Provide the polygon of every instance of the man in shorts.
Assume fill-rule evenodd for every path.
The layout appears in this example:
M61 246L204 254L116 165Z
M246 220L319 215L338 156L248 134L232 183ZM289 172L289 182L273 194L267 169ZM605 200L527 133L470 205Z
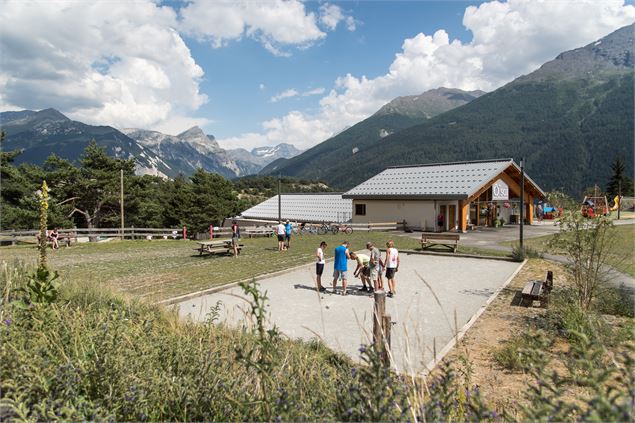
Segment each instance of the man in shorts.
M354 272L354 277L360 277L363 285L360 290L364 292L371 292L373 291L370 280L370 266L369 268L370 256L360 253L351 252L349 257L357 262L357 266Z
M316 251L316 275L317 287L319 292L324 292L326 289L322 286L321 281L321 277L323 273L325 262L324 255L324 251L328 244L323 240L320 245Z
M375 291L383 290L383 280L381 277L381 254L378 248L371 242L367 242L366 247L370 252L369 271L369 279L373 286Z
M285 235L286 231L285 226L282 222L278 222L280 223L276 226L276 230L278 242L278 250L280 251L284 251L285 249L284 240L285 242Z
M389 291L387 295L389 297L393 297L396 293L396 285L395 274L398 270L400 262L398 250L394 247L394 243L392 240L386 243L386 257L384 262L386 269L386 276L388 283Z
M348 250L349 245L348 241L344 241L341 245L335 248L335 255L333 281L333 293L337 292L336 291L337 280L341 277L343 290L341 295L347 295L347 262L350 257L349 248Z
M291 236L292 234L293 226L288 219L287 219L284 226L285 226L285 237L286 249L289 249Z

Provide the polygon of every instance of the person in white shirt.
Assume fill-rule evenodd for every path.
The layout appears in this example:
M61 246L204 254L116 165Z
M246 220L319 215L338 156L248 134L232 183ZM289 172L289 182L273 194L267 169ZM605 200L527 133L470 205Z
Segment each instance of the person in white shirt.
M278 249L279 251L283 251L286 249L284 244L286 231L285 226L282 222L279 222L279 223L276 228L277 237L278 241Z
M321 277L323 273L325 263L324 256L324 251L328 244L324 241L322 241L316 251L316 273L317 287L319 292L324 292L326 289L322 286L321 281Z
M389 291L387 295L389 297L393 297L396 293L396 285L395 274L398 270L400 262L398 250L394 247L394 243L392 240L386 243L386 254L384 262L386 269L386 277L388 281L388 285Z

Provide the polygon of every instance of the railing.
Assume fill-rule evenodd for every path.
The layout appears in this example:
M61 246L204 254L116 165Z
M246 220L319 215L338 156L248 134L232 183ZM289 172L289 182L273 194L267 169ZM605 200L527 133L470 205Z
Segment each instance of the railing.
M85 228L59 229L59 239L72 239L76 242L78 238L87 238L94 240L113 238L136 239L160 238L175 239L183 239L183 228L142 228L131 227L123 229L123 234L121 228ZM355 231L392 231L405 229L405 222L374 222L370 223L363 223L343 224L351 227ZM39 230L6 230L0 232L0 241L6 243L14 243L18 241L35 241L35 237L39 234ZM214 227L208 232L186 234L196 239L204 239L230 237L232 232L231 228L225 227ZM240 231L243 238L259 236L270 236L273 232L273 226L241 226ZM307 226L319 227L321 224L307 224Z

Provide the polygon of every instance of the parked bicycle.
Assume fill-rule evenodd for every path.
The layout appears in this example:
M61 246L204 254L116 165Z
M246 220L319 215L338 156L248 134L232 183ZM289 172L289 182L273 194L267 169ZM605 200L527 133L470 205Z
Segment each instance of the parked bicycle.
M333 225L337 228L337 232L333 232L335 233L339 232L343 232L347 234L351 234L353 232L353 228L351 226L344 224L340 224L342 225Z

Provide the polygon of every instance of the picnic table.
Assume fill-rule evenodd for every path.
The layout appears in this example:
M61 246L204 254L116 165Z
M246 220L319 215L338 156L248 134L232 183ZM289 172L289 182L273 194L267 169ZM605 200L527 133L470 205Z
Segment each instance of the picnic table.
M198 251L200 256L204 253L215 254L233 254L233 247L231 239L224 239L222 240L198 241L199 247L194 249ZM244 244L238 244L237 249L239 255L241 250L244 246Z

